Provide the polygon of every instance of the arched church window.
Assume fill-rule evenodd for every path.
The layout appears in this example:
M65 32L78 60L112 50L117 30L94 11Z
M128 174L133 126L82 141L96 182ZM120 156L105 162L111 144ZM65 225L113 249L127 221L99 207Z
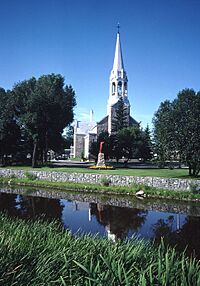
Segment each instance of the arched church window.
M112 94L114 94L116 90L116 86L115 83L112 83Z
M122 81L118 82L118 94L120 94L121 96L122 92L122 82L120 82Z

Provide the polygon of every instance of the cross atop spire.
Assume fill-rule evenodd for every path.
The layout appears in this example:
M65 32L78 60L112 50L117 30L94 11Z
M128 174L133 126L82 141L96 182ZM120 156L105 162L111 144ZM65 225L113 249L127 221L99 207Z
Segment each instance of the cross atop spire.
M117 28L117 33L119 33L120 27L120 23L118 21Z

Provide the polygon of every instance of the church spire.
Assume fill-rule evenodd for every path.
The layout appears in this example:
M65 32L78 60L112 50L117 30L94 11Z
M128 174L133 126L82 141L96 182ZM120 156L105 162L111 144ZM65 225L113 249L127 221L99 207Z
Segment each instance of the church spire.
M118 29L116 42L115 53L113 67L113 71L120 71L124 69L122 54L121 45L120 38L119 27L119 23L117 27Z
M120 40L119 25L117 27L118 29L116 43L114 61L112 70L110 74L110 89L107 107L108 121L108 131L110 135L112 131L112 123L115 117L115 115L119 100L122 98L125 106L127 110L127 122L129 122L130 108L130 104L128 98L128 80L126 72L124 68L123 60L122 56L121 45Z

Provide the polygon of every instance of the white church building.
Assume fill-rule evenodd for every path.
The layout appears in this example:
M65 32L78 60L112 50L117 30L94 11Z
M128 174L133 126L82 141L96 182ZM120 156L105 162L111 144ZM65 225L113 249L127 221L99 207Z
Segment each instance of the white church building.
M130 103L128 97L128 78L124 66L121 46L119 29L118 29L116 41L114 60L113 67L110 74L109 85L109 95L107 105L107 115L99 122L95 123L93 119L93 111L90 112L90 122L86 122L75 120L73 124L74 130L73 146L71 148L71 157L81 157L81 154L84 154L84 157L90 159L90 147L92 142L96 141L98 136L102 131L107 131L110 135L112 132L112 123L115 118L116 114L116 110L118 106L119 99L122 98L126 109L127 118L126 120L128 126L139 126L138 122L130 116Z

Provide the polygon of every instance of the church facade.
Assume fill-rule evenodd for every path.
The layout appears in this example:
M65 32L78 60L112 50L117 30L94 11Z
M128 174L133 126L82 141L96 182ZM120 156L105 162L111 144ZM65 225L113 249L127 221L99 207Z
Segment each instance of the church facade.
M109 85L109 95L107 105L107 115L101 120L95 124L93 121L93 116L90 116L90 121L89 123L77 121L74 122L74 143L72 148L71 157L80 157L83 153L85 158L89 158L90 156L89 150L92 142L96 141L98 136L102 131L106 131L110 134L112 134L113 127L113 123L115 119L116 115L116 111L118 107L119 101L121 99L123 99L124 106L126 110L126 120L127 126L139 126L139 124L134 118L130 116L130 103L128 97L128 78L124 66L120 38L120 34L118 30L117 35L113 67L110 74ZM85 128L82 127L85 125Z

